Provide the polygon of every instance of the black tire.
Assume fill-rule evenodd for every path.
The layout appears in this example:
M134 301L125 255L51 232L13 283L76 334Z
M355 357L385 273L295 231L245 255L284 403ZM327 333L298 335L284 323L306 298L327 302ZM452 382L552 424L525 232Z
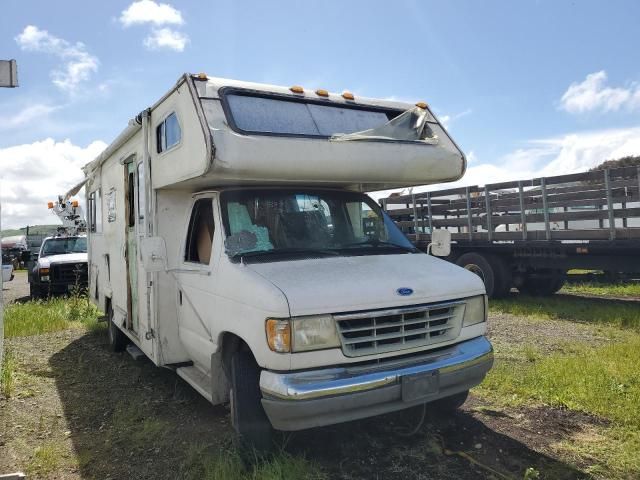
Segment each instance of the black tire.
M496 255L489 255L487 257L493 268L495 273L496 280L493 293L492 298L501 298L505 297L510 293L512 285L512 274L511 269L507 261L502 256Z
M110 307L107 314L108 330L108 339L109 349L114 352L120 352L125 350L127 345L129 341L128 337L116 326L113 320L113 311Z
M506 262L500 257L489 254L481 254L474 252L468 252L459 257L456 264L478 275L484 282L487 295L491 298L498 298L508 294L511 286L511 276L509 268Z
M560 290L564 285L566 281L566 276L564 272L552 271L540 271L526 276L521 284L518 288L519 292L527 295L536 296L548 296L553 294Z
M41 298L41 290L36 286L32 283L29 284L30 294L30 299L32 300L36 300L40 298Z
M469 392L468 390L463 392L447 397L437 400L431 403L430 406L441 412L446 413L452 413L459 409L464 404L468 397Z
M238 442L242 449L255 450L259 452L269 452L273 447L273 429L261 404L262 397L259 385L260 370L252 354L246 351L238 351L231 356L231 385L230 398L232 423L237 435Z

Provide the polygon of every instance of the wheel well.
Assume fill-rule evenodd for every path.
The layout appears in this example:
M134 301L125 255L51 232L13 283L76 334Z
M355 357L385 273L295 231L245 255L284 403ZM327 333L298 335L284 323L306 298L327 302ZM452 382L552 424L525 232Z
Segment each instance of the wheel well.
M231 378L231 358L234 353L240 351L246 351L251 352L251 351L247 343L240 337L230 332L222 333L220 342L222 347L221 349L223 369L228 380Z

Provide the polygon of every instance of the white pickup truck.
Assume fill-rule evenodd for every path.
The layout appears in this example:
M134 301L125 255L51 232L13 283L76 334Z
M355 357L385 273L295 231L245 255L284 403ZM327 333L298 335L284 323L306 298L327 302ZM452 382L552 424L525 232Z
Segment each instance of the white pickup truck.
M38 258L28 272L28 277L30 288L30 295L32 299L47 297L51 295L71 293L76 290L80 291L87 288L87 235L59 235L45 238L39 251Z
M365 191L457 180L467 167L464 156L425 103L410 104L294 87L282 87L215 78L202 75L185 75L157 103L140 113L101 155L85 167L88 212L90 297L108 315L110 344L115 351L133 343L158 365L171 368L213 404L230 402L233 424L240 437L258 447L270 447L272 430L297 430L367 417L422 404L452 408L462 405L470 388L480 383L493 363L492 346L485 337L487 306L484 285L477 275L417 250Z

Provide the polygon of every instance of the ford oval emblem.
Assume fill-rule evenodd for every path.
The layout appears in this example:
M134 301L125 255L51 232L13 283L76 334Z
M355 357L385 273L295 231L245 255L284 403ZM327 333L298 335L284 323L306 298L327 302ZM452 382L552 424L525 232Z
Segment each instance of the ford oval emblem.
M404 288L398 288L396 291L398 295L403 296L408 296L413 294L413 290L410 288L402 287Z

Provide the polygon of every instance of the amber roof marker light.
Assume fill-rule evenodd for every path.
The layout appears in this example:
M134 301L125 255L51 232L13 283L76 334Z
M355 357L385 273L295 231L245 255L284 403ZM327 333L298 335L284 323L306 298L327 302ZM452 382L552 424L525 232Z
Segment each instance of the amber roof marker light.
M303 87L298 85L294 85L289 88L290 91L297 94L302 94L304 93L304 89Z
M323 97L329 97L329 92L326 90L322 89L318 89L315 91L316 95Z
M428 108L428 104L425 102L418 102L414 105L422 109L426 109Z
M342 97L347 100L355 100L355 98L354 94L348 91L344 91L342 94Z

